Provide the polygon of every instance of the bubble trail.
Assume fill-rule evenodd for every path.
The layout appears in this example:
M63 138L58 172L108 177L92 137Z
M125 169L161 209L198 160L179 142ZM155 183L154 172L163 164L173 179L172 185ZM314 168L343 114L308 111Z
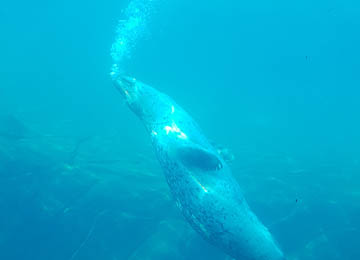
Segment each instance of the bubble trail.
M111 77L116 77L119 73L123 71L123 66L124 60L131 58L132 51L133 51L137 43L144 35L147 29L148 22L154 8L154 4L155 0L132 0L129 4L127 8L123 11L123 15L124 19L120 20L117 27L117 34L116 39L112 46L111 50L111 54L113 61L113 65L111 73Z

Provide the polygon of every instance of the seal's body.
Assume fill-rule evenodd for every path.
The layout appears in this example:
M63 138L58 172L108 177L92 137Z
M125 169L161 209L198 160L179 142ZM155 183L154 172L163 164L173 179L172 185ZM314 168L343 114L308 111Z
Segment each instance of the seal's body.
M130 109L141 119L150 135L158 159L162 167L174 198L178 206L189 223L205 240L218 247L234 258L240 260L281 260L285 259L271 235L250 209L242 194L238 184L232 175L229 167L202 133L200 129L190 116L168 96L132 78L126 77L118 77L114 81L116 87L123 95Z

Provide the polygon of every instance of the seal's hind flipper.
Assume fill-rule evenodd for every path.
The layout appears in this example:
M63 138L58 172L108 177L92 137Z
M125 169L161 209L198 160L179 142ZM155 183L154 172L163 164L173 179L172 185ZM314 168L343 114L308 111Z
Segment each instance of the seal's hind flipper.
M210 152L199 147L188 146L184 146L177 149L177 154L179 158L183 165L191 169L197 169L205 171L214 171L222 169L223 165L219 158L214 154Z

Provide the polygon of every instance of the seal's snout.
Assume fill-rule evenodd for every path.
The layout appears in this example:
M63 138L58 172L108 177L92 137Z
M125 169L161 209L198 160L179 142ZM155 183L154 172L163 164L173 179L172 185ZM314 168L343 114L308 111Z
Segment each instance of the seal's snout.
M135 85L136 79L128 76L120 76L119 79L121 82L123 84L127 86L131 86Z
M125 76L119 76L114 80L114 84L116 88L128 101L132 98L134 97L134 93L136 92L136 79L131 77Z

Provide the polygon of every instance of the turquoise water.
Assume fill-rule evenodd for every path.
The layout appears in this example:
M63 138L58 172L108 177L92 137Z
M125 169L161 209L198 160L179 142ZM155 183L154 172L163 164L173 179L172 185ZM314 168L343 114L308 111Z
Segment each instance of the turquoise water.
M110 74L116 64L119 71L134 77L168 94L191 114L211 141L230 150L235 159L229 164L251 207L277 240L288 259L321 260L360 260L359 240L360 230L360 130L359 45L360 5L355 1L251 1L190 1L186 0L128 1L38 1L34 2L24 1L5 1L0 8L1 42L0 117L0 259L72 260L201 259L228 259L221 251L207 244L189 227L174 204L164 177L142 125L128 109L113 86Z

